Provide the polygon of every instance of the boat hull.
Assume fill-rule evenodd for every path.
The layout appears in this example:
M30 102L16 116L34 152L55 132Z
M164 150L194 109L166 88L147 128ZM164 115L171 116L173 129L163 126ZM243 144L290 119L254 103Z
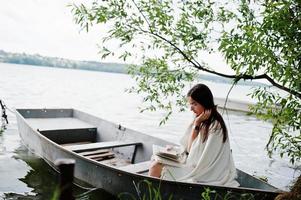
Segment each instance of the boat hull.
M209 190L217 193L209 193L213 198L222 199L221 197L230 196L234 199L239 199L241 195L248 195L254 197L250 199L274 199L280 192L268 190L242 187L236 188L208 185L203 184L189 183L162 180L141 174L132 173L118 169L118 168L105 165L93 160L84 158L76 153L68 150L44 136L34 127L27 122L27 118L38 117L53 117L65 115L72 116L87 121L96 126L99 131L110 129L116 135L110 136L96 136L105 139L112 137L115 138L121 137L119 133L123 130L120 126L79 111L71 109L57 109L47 110L47 114L43 113L43 109L30 110L26 115L26 110L18 109L16 114L17 118L19 132L23 142L26 147L37 155L41 157L53 167L56 168L54 164L57 159L67 158L74 159L76 163L74 170L74 175L75 179L82 181L94 187L101 188L116 196L121 194L126 197L126 193L131 194L139 198L139 195L148 194L148 186L151 184L153 188L160 190L163 199L167 199L171 196L175 199L201 199L201 194ZM131 130L126 130L129 131L127 138L137 138L139 134L140 139L146 143L144 150L140 150L137 154L135 160L149 159L149 155L151 155L151 144L159 144L164 145L169 143L169 142L142 134ZM265 184L261 182L258 179L258 183ZM148 158L144 158L146 155ZM245 173L240 171L240 173Z

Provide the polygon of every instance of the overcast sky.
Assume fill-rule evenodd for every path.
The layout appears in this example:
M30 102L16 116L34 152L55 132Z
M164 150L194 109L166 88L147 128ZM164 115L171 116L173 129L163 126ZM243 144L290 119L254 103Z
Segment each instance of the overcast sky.
M82 60L99 60L97 53L97 33L94 31L87 33L84 31L78 31L80 30L79 26L74 23L72 16L70 7L65 6L72 1L68 0L0 0L0 49L11 52L15 52L36 53L47 56L54 56Z
M34 54L39 54L45 56L63 57L64 58L80 60L90 60L101 61L100 57L97 53L98 51L97 44L99 40L100 33L97 28L91 29L88 34L84 31L80 31L80 27L73 21L71 10L67 5L73 2L77 3L82 2L87 2L90 0L0 0L0 49L11 52ZM220 56L212 55L204 55L209 64L224 72L229 72ZM114 58L105 59L105 62L123 62Z

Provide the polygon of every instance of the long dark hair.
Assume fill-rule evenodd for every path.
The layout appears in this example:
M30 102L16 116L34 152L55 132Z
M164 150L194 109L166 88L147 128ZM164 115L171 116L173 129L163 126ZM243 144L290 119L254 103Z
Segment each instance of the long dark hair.
M211 110L211 114L210 117L201 124L201 130L203 130L204 137L203 142L207 141L208 136L209 128L212 123L216 121L218 122L215 128L218 128L219 124L222 130L223 134L223 141L224 143L227 139L227 129L224 121L222 117L218 112L214 103L213 95L212 94L210 90L206 85L202 84L197 84L188 91L187 96L192 98L195 101L203 106L205 110Z

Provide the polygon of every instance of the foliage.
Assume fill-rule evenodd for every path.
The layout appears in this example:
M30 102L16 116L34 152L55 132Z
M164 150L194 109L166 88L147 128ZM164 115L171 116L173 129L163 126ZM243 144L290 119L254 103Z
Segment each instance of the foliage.
M51 200L58 200L60 195L60 190L58 186L57 186L53 193L52 198L51 196Z
M144 94L143 102L150 102L149 106L141 110L142 112L146 110L155 111L158 109L164 109L169 111L161 121L160 124L165 123L168 118L172 112L172 107L174 104L180 108L182 112L186 104L185 99L181 92L185 85L183 80L189 81L193 81L194 74L190 72L186 72L184 69L180 69L170 70L167 63L164 59L147 59L142 67L132 65L129 70L129 74L136 74L138 68L138 75L134 77L138 84L138 87L133 87L129 89L129 92L142 93ZM173 97L172 99L169 97Z
M275 87L260 87L255 89L252 94L252 98L256 98L260 101L257 105L252 107L252 111L259 117L265 120L271 120L274 125L270 139L267 145L268 151L270 155L277 150L282 158L283 154L287 154L293 164L295 160L300 160L301 156L301 137L300 133L301 121L301 53L301 47L300 43L301 39L301 1L266 1L262 6L263 11L259 12L258 10L249 8L247 1L243 1L239 8L242 16L237 19L235 27L229 31L225 31L221 39L221 44L219 48L224 54L230 66L238 73L247 74L253 76L262 72L264 77L268 80L270 80L273 85L287 92L282 94L278 91L275 91Z
M2 134L6 129L6 122L3 121L5 120L1 120L0 131L0 137Z
M170 200L177 199L173 197L173 194L170 194L166 197L165 198L160 189L160 185L159 183L159 187L154 186L152 183L147 180L142 180L137 183L133 182L137 193L138 194L136 195L129 193L122 193L118 195L119 200L126 199L137 200L136 196L138 196L138 200L160 200L168 198L168 200ZM230 200L234 199L243 200L253 200L255 199L253 194L249 193L237 194L235 194L229 191L225 194L220 194L213 190L207 187L205 187L203 192L200 195L200 200Z
M102 57L111 56L118 56L126 61L131 57L142 62L131 67L130 72L135 78L138 86L129 90L132 92L136 92L144 95L144 100L147 104L146 110L166 109L168 114L163 121L167 119L175 105L183 109L184 103L183 99L179 100L186 84L194 80L198 71L202 71L232 79L235 84L241 79L245 80L266 79L272 86L255 88L251 95L259 100L258 104L252 108L252 112L263 119L272 121L274 126L267 148L270 155L274 151L278 151L281 156L288 155L292 163L301 159L300 127L301 123L301 54L301 14L301 2L292 0L230 1L192 0L194 1L158 0L110 0L106 1L94 1L88 6L82 4L71 6L76 21L82 28L88 31L93 24L107 24L101 31L105 34L100 45ZM231 68L236 72L232 75L226 74L216 71L206 63L204 52L215 53L220 51ZM112 44L119 43L118 47Z
M162 200L163 198L163 197L160 190L160 184L159 187L153 186L152 183L147 180L142 180L137 183L133 182L138 196L140 200ZM132 198L130 199L136 200L136 196L130 193L122 193L118 195L118 198L122 200L123 199L127 199ZM172 193L168 198L168 200L172 200L173 198Z

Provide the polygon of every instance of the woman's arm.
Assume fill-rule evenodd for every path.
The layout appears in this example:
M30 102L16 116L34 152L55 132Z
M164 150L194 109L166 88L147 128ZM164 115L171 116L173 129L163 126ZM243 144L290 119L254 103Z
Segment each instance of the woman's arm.
M196 131L195 127L193 127L190 135L188 139L187 150L189 153L190 151L190 149L192 144L194 140L198 135L198 132L200 131Z
M190 152L190 149L192 144L194 140L198 135L200 131L200 127L201 123L209 118L211 114L211 110L207 110L205 111L201 114L195 118L191 132L190 137L188 139L187 147L187 151Z

